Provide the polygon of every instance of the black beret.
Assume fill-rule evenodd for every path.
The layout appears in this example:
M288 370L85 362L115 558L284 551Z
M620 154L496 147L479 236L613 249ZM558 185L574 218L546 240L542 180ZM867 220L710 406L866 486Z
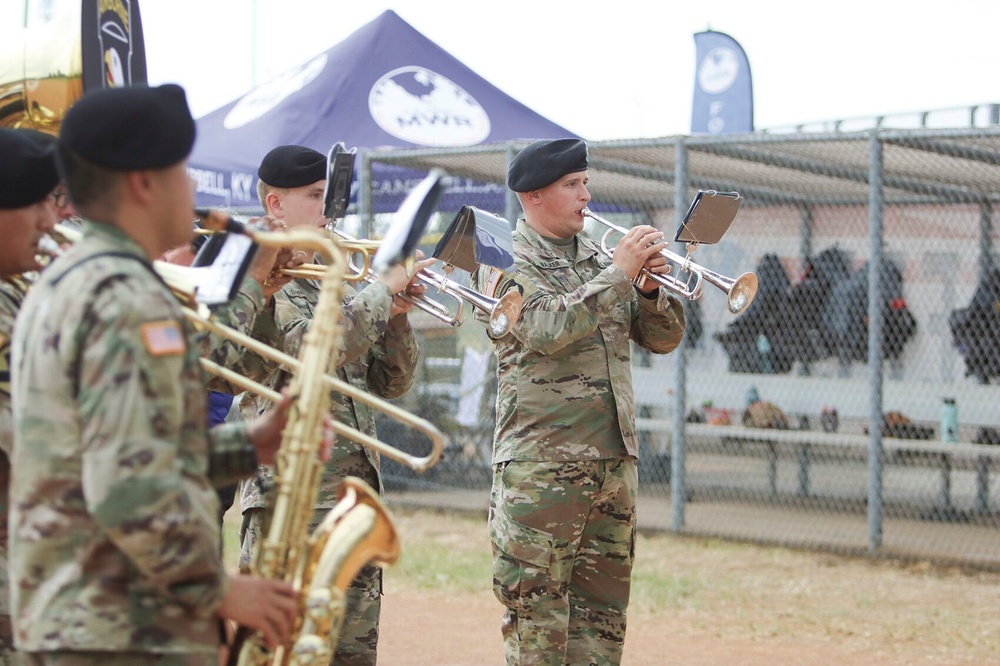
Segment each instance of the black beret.
M55 155L52 145L44 146L40 139L30 136L29 130L0 128L0 209L18 209L40 202L48 196L59 182L59 177Z
M195 141L195 123L188 106L184 89L171 83L157 87L138 85L125 87L100 89L86 94L70 108L65 117L60 132L60 146L89 162L110 169L123 171L166 168L181 162L189 155Z
M528 192L541 189L555 182L567 174L588 170L588 162L587 143L581 139L567 138L566 139L546 140L535 142L522 149L512 160L508 169L507 186L515 192Z
M40 146L43 148L50 148L54 151L58 143L58 138L51 134L30 128L19 128L24 134L36 142Z
M303 146L293 145L283 145L269 151L262 160L258 170L259 179L272 187L291 188L306 186L327 178L327 158L317 151Z

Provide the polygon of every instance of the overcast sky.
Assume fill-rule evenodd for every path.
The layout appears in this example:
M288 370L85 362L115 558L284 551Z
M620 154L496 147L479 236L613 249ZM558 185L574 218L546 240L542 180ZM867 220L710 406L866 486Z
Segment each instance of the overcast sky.
M796 3L774 0L719 0L700 2L632 0L556 2L549 0L504 0L497 2L454 0L339 1L335 0L141 0L150 83L176 82L186 87L193 113L198 117L241 96L256 82L263 82L329 48L388 8L488 81L530 108L587 139L646 138L689 133L694 78L695 33L709 28L727 33L741 43L748 56L753 77L755 126L759 129L815 121L937 109L1000 102L997 37L1000 3L996 0L902 2L898 0L844 0L828 3ZM19 5L22 0L0 0L0 5Z

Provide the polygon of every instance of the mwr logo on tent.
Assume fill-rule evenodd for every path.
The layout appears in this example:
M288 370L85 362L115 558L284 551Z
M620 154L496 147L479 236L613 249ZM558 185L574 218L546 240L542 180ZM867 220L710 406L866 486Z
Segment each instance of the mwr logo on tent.
M274 147L288 144L305 145L325 154L337 141L363 152L383 148L464 148L503 141L569 137L574 135L505 94L413 28L389 9L336 45L197 120L197 139L188 162L189 172L197 180L196 205L202 207L226 205L254 207L256 174L261 158ZM395 183L419 182L423 173L374 161L371 170L372 212L393 212L407 192L395 190ZM506 191L501 183L479 183L465 178L461 191L462 203L492 210ZM458 199L457 181L453 178L448 195Z
M419 66L408 66L392 70L378 79L369 94L369 110L373 118L383 130L404 141L433 147L475 145L486 139L491 129L490 118L481 104L461 87L443 75Z
M424 67L409 66L394 69L380 77L369 92L368 106L373 120L385 131L395 137L414 144L432 147L476 145L488 137L491 129L490 119L482 105L460 86L445 76ZM224 119L223 126L227 129L239 128L271 111L291 95L303 89L319 77L329 60L324 53L298 69L258 86L238 101Z

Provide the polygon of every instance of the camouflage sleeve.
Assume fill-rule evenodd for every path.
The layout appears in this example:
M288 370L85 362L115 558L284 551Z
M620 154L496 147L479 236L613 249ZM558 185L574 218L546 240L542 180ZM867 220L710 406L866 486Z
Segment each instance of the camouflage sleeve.
M387 399L400 397L409 390L415 377L419 354L419 347L408 318L405 314L390 319L385 332L372 347L369 354L370 360L367 381L369 391L378 396Z
M248 424L244 422L222 424L212 429L209 434L210 440L209 465L208 476L214 486L218 488L233 484L256 473L258 462L255 449L249 441L247 431Z
M515 271L504 276L497 285L494 297L500 297L511 288L520 288L523 295L523 305L520 319L510 332L527 348L541 354L551 354L597 331L600 313L605 309L635 297L634 288L629 278L621 268L611 263L587 282L569 293L553 293L544 288L548 283L538 267L519 263Z
M0 449L8 456L12 454L13 438L13 421L11 409L11 389L10 385L11 375L11 343L14 325L25 292L17 288L17 285L6 280L0 280Z
M338 368L366 356L376 342L386 331L393 296L382 282L375 282L347 299L342 312L343 333L341 354L336 363ZM297 292L293 294L286 289L278 293L275 298L275 320L283 338L283 351L289 355L297 356L304 335L311 323L313 302L308 301L305 296Z
M9 338L4 331L0 330L0 448L7 456L11 455L13 443L13 423L11 409L10 380L10 351Z
M685 317L683 304L666 289L661 287L657 291L656 298L649 298L639 294L637 299L638 303L631 325L631 338L640 346L653 353L667 353L673 351L680 343L685 330Z
M265 303L261 286L253 278L245 277L236 298L212 311L216 321L244 335L248 335L269 346L281 349L283 344L274 316L273 305ZM212 333L201 336L200 345L203 356L258 383L265 383L277 368L276 364L246 349L242 344ZM215 376L208 381L208 389L235 395L243 390Z
M12 452L13 438L13 424L11 412L10 370L11 349L10 344L14 317L4 312L4 300L0 296L0 449L9 456Z
M336 366L340 367L363 357L371 350L373 346L386 332L389 321L389 313L393 299L388 287L382 282L375 282L368 285L346 303L343 313L344 335L340 358Z
M219 603L225 590L225 574L218 550L218 540L205 518L212 519L205 496L215 490L203 488L182 452L178 435L186 418L185 383L178 381L186 366L185 352L152 355L143 340L143 325L154 321L159 325L175 320L174 308L163 294L151 294L132 279L125 278L108 283L97 296L75 332L78 351L76 363L79 385L76 406L81 435L83 493L89 514L118 549L170 599L187 608L212 609Z

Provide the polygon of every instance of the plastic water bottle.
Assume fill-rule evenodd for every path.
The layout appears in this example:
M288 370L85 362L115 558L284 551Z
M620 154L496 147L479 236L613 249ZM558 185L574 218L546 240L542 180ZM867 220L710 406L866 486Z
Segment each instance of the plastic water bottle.
M958 441L958 427L957 406L954 398L944 398L942 407L941 418L940 433L942 442L950 443L954 443Z

